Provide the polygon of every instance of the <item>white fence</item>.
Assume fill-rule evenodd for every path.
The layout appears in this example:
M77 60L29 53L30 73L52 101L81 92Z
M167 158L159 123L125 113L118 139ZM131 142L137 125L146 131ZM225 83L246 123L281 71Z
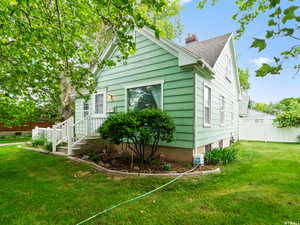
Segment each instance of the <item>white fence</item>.
M299 142L298 138L296 137L300 135L300 128L278 128L274 125L272 124L272 120L270 119L259 119L253 120L255 119L240 118L239 122L239 139L242 140L263 141L270 142Z
M53 133L53 129L49 127L47 128L43 128L35 127L32 131L32 139L43 138L44 138L48 141L46 142L51 142L52 140Z

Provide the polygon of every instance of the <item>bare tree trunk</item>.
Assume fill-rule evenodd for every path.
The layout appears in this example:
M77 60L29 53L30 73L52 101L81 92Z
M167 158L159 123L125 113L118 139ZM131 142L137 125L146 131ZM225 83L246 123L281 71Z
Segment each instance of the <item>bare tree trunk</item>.
M61 91L60 98L61 102L61 106L60 110L63 118L63 120L65 120L71 117L74 113L74 97L72 97L72 95L74 92L74 87L72 86L69 78L62 75L61 80L60 87Z

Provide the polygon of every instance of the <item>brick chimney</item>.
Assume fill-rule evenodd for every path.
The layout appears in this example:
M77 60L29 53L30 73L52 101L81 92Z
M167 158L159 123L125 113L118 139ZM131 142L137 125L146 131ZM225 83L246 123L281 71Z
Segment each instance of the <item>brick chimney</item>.
M185 43L187 44L192 42L197 41L197 36L195 34L191 34L189 33L187 37L185 39Z

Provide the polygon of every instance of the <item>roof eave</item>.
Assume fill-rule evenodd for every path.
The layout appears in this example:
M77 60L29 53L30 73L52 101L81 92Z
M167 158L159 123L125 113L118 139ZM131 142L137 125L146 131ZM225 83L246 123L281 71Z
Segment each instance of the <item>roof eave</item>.
M178 57L178 63L180 67L184 67L198 64L202 65L214 75L214 71L212 67L204 60L203 59L196 56L191 52L184 48L178 45L170 40L166 38L162 38L158 39L155 37L154 32L147 28L143 28L143 29L137 31L139 32L158 44L166 50L175 56Z

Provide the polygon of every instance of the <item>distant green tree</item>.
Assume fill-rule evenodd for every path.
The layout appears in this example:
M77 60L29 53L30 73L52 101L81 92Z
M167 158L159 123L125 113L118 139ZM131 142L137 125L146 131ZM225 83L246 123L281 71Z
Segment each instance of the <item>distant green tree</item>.
M270 104L262 103L254 103L254 105L252 106L255 110L270 114L274 114L276 112L275 105L271 103Z
M276 115L275 124L277 124L278 127L299 127L300 125L300 98L286 98L282 100L277 104L277 107L279 111Z
M252 104L252 108L259 111L271 114L275 114L276 116L275 120L274 121L277 126L281 128L284 127L299 127L300 125L300 98L296 98L290 97L292 98L287 98L283 99L277 103L276 104L256 103Z
M239 76L240 84L242 91L248 91L250 89L249 76L249 71L248 69L244 70L240 68L238 68Z

